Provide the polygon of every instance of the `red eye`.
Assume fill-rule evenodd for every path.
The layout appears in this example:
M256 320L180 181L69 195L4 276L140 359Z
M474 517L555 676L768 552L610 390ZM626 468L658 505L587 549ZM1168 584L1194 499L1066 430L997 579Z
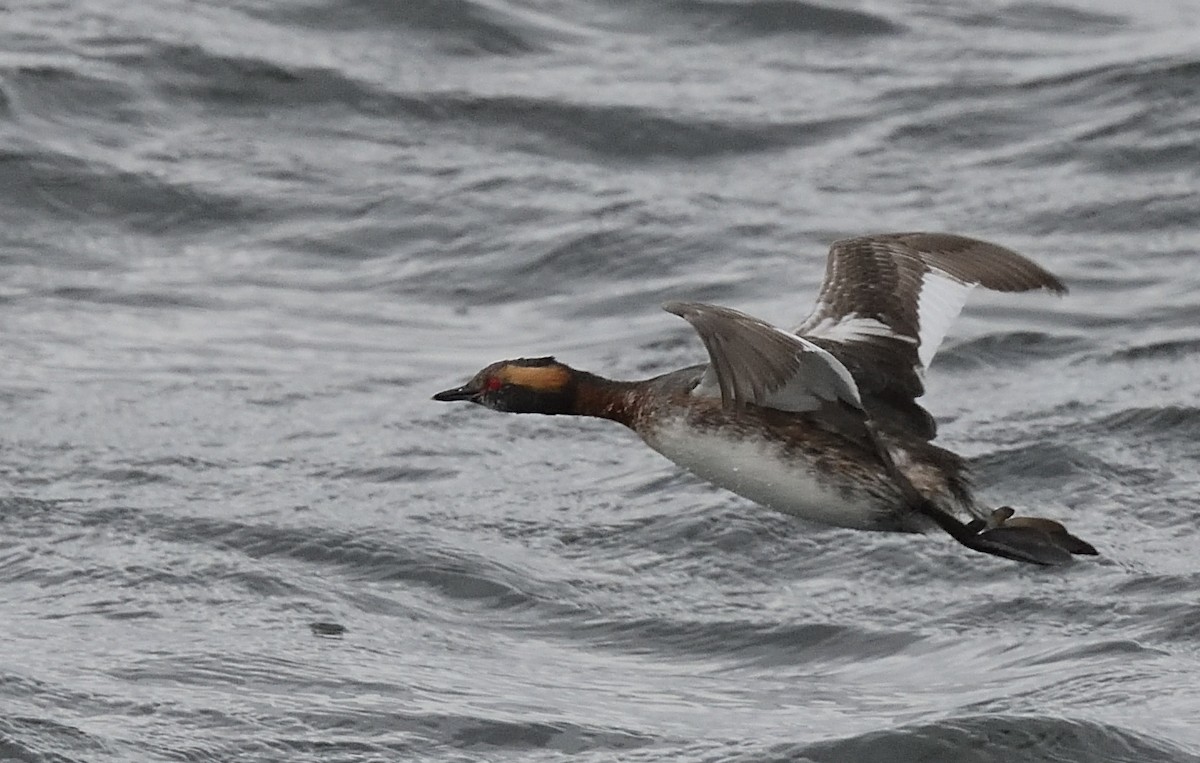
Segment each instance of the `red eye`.
M490 377L485 384L486 391L491 392L497 392L503 385L502 381L497 377Z

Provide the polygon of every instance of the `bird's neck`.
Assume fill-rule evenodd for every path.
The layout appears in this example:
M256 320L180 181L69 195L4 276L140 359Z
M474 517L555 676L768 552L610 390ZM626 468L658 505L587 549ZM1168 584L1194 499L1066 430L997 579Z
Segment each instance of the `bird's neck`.
M572 393L568 414L601 418L611 420L632 428L637 418L641 403L641 396L639 392L639 383L611 380L585 371L574 371L572 381Z

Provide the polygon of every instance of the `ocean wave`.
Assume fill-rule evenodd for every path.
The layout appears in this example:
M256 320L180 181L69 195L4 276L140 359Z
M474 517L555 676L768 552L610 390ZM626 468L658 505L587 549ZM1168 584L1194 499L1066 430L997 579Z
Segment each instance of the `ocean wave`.
M1103 66L1094 70L1089 78L1097 80L1098 89L1106 91L1105 98L1111 101L1131 99L1137 102L1175 102L1181 99L1194 98L1200 91L1200 59L1188 56L1155 56L1123 64ZM1195 102L1183 101L1191 106Z
M205 309L217 306L220 302L216 299L202 298L197 295L179 292L151 291L130 291L122 288L100 287L63 286L47 290L46 296L68 301L104 305L115 305L139 308L169 309Z
M1011 476L1020 476L1023 482L1039 481L1056 482L1072 476L1102 474L1111 472L1113 465L1074 444L1067 442L1035 442L1011 449L995 450L972 460L972 469L988 482L1002 482Z
M65 565L61 562L31 566L31 557L15 556L0 568L4 576L59 581L108 581L130 589L157 582L180 588L211 585L222 580L252 592L300 592L294 583L288 581L282 568L263 568L237 561L238 555L247 560L286 559L340 570L347 580L408 583L427 587L450 599L477 600L488 606L502 608L529 605L542 600L532 589L544 587L541 583L479 555L427 541L391 544L366 536L312 528L295 528L174 516L119 507L91 510L79 505L47 504L19 499L0 503L1 515L10 534L35 536L49 532L55 537L74 540L82 533L106 532L128 539L149 539L218 549L235 556L204 554L196 563L181 567L173 566L174 553L163 547L137 564Z
M14 96L7 81L9 75L6 71L5 75L0 76L0 120L11 120L14 116ZM3 159L4 154L0 152L0 160Z
M955 343L941 349L937 356L937 369L963 369L989 365L1002 365L1007 368L1016 368L1048 358L1059 358L1070 355L1090 346L1090 340L1087 336L1029 331L1010 331L999 333L993 333L972 339Z
M52 63L39 62L0 66L0 81L8 112L7 116L14 121L33 118L64 127L83 125L112 134L138 125L145 99L136 86L99 67L89 67L84 63Z
M570 753L578 753L598 748L608 751L630 750L653 742L652 738L633 731L581 725L569 722L556 722L520 721L443 715L439 717L422 718L422 725L437 731L439 736L457 747L471 749L488 748L534 749Z
M1191 230L1196 226L1197 216L1193 193L1188 190L1154 192L1149 194L1137 193L1135 198L1083 201L1028 215L1028 223L1038 231L1128 233L1138 231L1160 234L1172 230Z
M800 760L816 763L853 760L862 763L889 763L900 760L953 761L960 763L995 763L1019 760L1091 763L1102 760L1114 763L1188 763L1199 759L1171 743L1109 724L1065 718L1011 715L967 715L936 722L917 724L811 744L779 746L764 754L756 753L728 758L739 763L754 763L758 761Z
M387 483L392 482L424 482L455 478L461 474L459 470L444 468L426 468L404 465L389 465L372 467L360 467L337 470L331 472L322 470L314 473L314 477L327 477L367 482Z
M956 22L969 27L981 27L1016 30L1024 32L1086 34L1102 35L1118 32L1127 27L1128 18L1121 15L1103 13L1093 10L1043 2L1018 2L1007 3L986 9L965 9L948 6L941 12L951 14Z
M154 41L133 52L124 51L109 55L108 63L148 73L155 86L167 99L185 98L212 109L230 110L239 107L253 108L257 111L266 108L291 108L338 104L349 105L368 104L381 93L378 89L329 67L292 65L273 61L267 58L213 51L209 47Z
M1200 428L1200 408L1190 406L1168 405L1151 407L1134 407L1115 412L1087 422L1084 426L1086 430L1108 434L1138 435L1156 439L1169 435L1182 436L1190 439Z
M717 658L729 664L756 667L807 664L815 664L829 670L842 663L893 656L922 639L918 634L902 631L881 631L832 623L794 623L723 620L712 621L663 618L623 617L619 619L593 619L574 623L567 636L609 649L641 654L656 653L672 659Z
M428 93L397 100L409 116L440 122L458 122L494 131L518 128L523 136L539 136L553 143L601 157L626 160L673 159L710 159L817 143L834 137L848 125L843 119L814 120L807 122L754 122L713 118L694 114L671 114L656 108L637 105L585 103L518 95L485 96L459 93ZM541 145L540 151L554 148Z
M846 37L896 35L903 32L904 26L881 14L867 11L793 0L687 0L665 4L666 9L682 16L699 19L706 31L715 27L757 37L766 35L795 34L807 34Z
M543 600L534 590L542 585L522 574L476 554L410 538L403 544L392 544L362 535L334 532L318 528L293 528L199 519L165 521L153 534L167 539L210 544L238 552L252 559L287 558L308 564L338 568L349 580L407 583L429 588L450 599L477 601L486 607L503 609L533 605Z
M349 0L345 2L323 2L259 11L262 17L311 29L375 32L382 29L410 33L410 39L425 45L431 40L440 53L451 55L520 55L543 52L553 43L571 39L580 31L566 21L547 16L523 5L499 2L478 2L474 0L415 0L398 4L387 0Z
M1036 150L1031 158L1049 162L1080 161L1103 173L1145 173L1161 169L1172 169L1200 161L1200 149L1192 138L1200 124L1200 109L1196 105L1200 92L1200 60L1167 56L1100 65L1061 75L1024 81L1019 87L1038 98L1048 97L1063 107L1090 109L1090 118L1075 129L1070 141L1046 144ZM1163 114L1163 103L1181 104ZM1162 193L1163 200L1172 198L1170 193Z
M19 715L9 715L7 711L0 719L0 759L22 761L53 761L57 763L72 763L92 759L96 756L107 756L115 752L102 737L89 733L77 726L44 718ZM6 683L1 676L0 683Z
M849 126L845 118L759 122L737 119L720 119L702 114L672 113L646 105L579 102L521 94L486 95L460 91L395 91L381 84L365 81L328 67L297 67L264 59L216 52L200 46L154 43L134 55L114 55L111 62L153 72L154 83L170 99L186 98L199 104L220 104L229 109L337 107L366 115L470 126L497 135L517 131L508 141L518 148L537 136L551 143L540 151L557 144L601 157L622 160L715 158L818 143L839 136Z
M1199 163L1200 151L1194 138L1200 120L1200 79L1195 75L1200 61L1180 55L1095 64L1047 75L1013 79L986 76L970 82L942 83L918 87L902 86L885 95L883 103L890 103L891 144L920 153L975 150L979 164L997 169L1022 165L1032 167L1080 164L1104 176L1144 175ZM1097 196L1086 187L1029 216L1034 229L1049 231L1116 231L1177 229L1194 224L1196 217L1186 183L1156 184L1150 188L1126 182L1123 193ZM1059 123L1060 115L1087 113L1087 119ZM1164 111L1164 104L1178 104ZM913 103L924 105L914 112Z
M1105 354L1098 359L1102 362L1125 363L1144 361L1175 360L1200 357L1200 339L1176 339L1172 340L1153 340L1140 344L1115 350Z
M87 153L72 155L47 146L27 143L23 149L12 151L0 161L0 198L12 209L21 209L43 221L56 220L76 224L94 224L102 218L104 225L148 233L162 233L168 230L177 235L221 228L232 223L263 219L266 209L245 198L204 189L147 171L132 171L113 165L103 156Z

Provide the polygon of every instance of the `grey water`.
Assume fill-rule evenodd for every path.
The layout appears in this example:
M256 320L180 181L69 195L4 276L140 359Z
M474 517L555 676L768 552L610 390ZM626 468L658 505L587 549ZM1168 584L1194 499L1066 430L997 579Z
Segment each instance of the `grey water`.
M934 761L1200 761L1200 6L1190 0L1013 2L734 0L161 0L17 0L0 7L0 760L37 761ZM810 307L833 239L891 230L947 230L991 239L1029 255L1069 283L1068 296L975 294L930 371L926 404L940 420L940 443L971 458L984 496L1063 520L1103 556L1050 572L968 552L947 538L877 535L813 526L768 512L683 474L614 424L553 417L505 416L428 399L496 359L552 354L575 366L623 379L649 376L705 357L689 326L658 309L665 299L710 300L792 326Z

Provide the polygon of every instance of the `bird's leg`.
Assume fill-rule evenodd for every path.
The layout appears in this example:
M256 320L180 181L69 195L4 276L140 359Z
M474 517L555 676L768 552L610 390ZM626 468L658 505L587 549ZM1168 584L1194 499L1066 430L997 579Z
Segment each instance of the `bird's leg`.
M1022 523L1005 524L1014 512L1010 507L998 508L988 520L977 519L965 524L952 515L936 506L918 490L898 466L872 422L868 418L864 423L880 459L894 481L900 488L911 509L930 519L961 544L973 550L1013 560L1047 566L1063 564L1071 560L1071 553L1089 553L1085 551L1072 551L1071 547L1058 542L1058 536L1047 532L1044 527ZM1069 534L1062 528L1062 534L1095 552L1091 546Z

